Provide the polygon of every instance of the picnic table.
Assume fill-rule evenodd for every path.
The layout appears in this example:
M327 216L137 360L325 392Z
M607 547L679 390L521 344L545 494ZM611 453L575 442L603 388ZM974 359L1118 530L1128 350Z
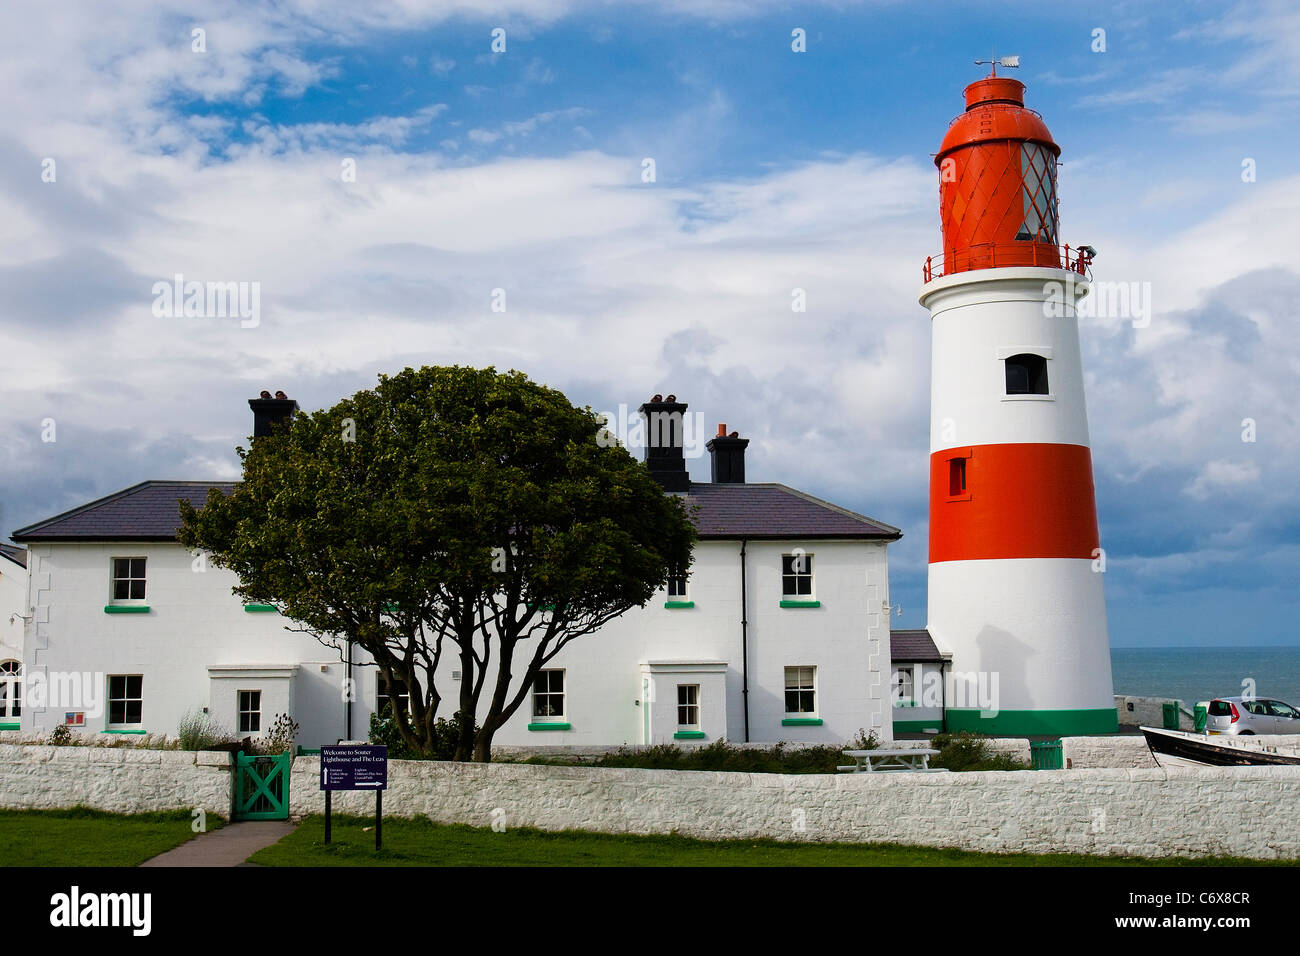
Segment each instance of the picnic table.
M838 771L856 773L892 771L919 772L949 772L944 768L928 768L929 757L940 754L938 750L929 748L909 748L883 749L867 750L844 750L843 753L854 759L855 764L837 766Z

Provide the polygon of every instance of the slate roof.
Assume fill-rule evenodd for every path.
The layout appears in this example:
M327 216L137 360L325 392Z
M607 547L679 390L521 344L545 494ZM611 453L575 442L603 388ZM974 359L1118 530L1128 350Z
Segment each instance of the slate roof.
M693 516L701 539L864 539L895 540L901 536L900 530L780 484L693 483L686 495L689 504L700 506ZM16 531L12 536L14 541L133 540L173 540L180 521L177 500L183 498L200 505L212 487L230 492L235 482L147 481Z
M178 499L184 498L200 506L206 498L209 489L215 487L229 493L235 482L174 481L149 480L16 531L11 536L15 541L134 540L175 540L180 521Z
M25 568L27 567L27 549L0 542L0 556L4 557L18 565Z
M930 662L938 663L946 660L939 651L927 629L907 629L890 631L891 659L895 663L917 662L921 663Z
M758 539L821 538L897 540L901 535L901 530L778 483L693 483L686 494L688 505L699 505L695 520L699 536L704 539Z

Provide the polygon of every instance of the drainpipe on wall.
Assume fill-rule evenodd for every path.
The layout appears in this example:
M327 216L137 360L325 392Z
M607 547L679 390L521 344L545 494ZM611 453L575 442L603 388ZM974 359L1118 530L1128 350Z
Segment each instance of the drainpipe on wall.
M944 670L948 661L940 660L940 667L941 691L941 732L947 733L946 682Z
M742 657L742 697L744 721L744 739L746 743L750 742L748 694L747 651L747 589L746 551L747 541L742 538L740 552L741 594Z
M352 730L352 703L356 693L356 689L353 680L353 641L349 638L347 642L347 686L350 692L345 695L345 739L353 741Z

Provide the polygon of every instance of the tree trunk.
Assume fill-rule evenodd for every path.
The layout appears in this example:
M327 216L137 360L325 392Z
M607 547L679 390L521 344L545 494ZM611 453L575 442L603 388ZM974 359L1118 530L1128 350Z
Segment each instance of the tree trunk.
M472 641L473 635L471 630L469 638L460 642L461 681L459 719L459 733L454 756L455 761L467 762L474 758L474 749L476 706L473 690L475 676Z

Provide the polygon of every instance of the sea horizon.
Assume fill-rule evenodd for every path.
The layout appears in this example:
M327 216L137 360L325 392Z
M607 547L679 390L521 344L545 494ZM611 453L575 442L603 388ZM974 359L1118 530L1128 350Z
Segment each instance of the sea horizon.
M1217 697L1236 696L1251 692L1256 696L1277 698L1300 706L1300 645L1261 645L1247 646L1111 647L1113 686L1115 694L1177 698L1189 707L1197 702Z

